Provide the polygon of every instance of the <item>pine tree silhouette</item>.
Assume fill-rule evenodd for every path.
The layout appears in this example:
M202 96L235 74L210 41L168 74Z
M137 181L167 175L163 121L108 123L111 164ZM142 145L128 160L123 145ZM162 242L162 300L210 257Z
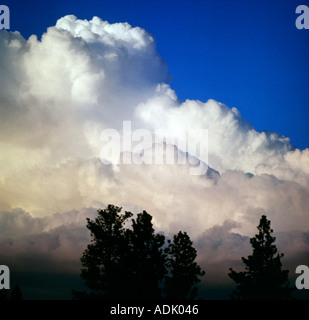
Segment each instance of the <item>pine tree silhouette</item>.
M166 285L165 290L167 299L187 299L185 298L194 299L197 295L197 288L195 285L200 282L200 276L204 276L206 274L195 261L197 254L197 250L191 245L193 244L186 232L179 231L179 233L173 237L173 242L169 240L169 244L166 250L168 257L168 267L170 271L170 275L166 277Z
M132 230L129 231L130 237L131 248L130 261L131 259L130 267L132 283L131 286L131 291L130 295L132 299L161 299L161 291L160 284L163 280L166 273L166 256L163 249L163 246L165 242L165 237L161 234L155 234L152 222L152 216L145 211L142 213L138 214L136 220L132 219Z
M237 272L230 268L229 277L237 283L236 289L232 294L232 299L257 300L273 300L290 299L292 290L289 286L288 275L289 270L281 270L282 264L281 259L284 255L283 253L279 254L275 244L276 238L271 235L273 231L270 226L271 222L263 215L257 228L259 232L255 237L251 238L250 242L253 248L253 253L246 258L242 257L242 260L246 266L244 272Z
M126 266L129 249L129 241L126 230L123 228L124 224L133 214L126 212L120 215L121 208L109 204L105 210L98 210L98 216L95 220L87 219L87 227L91 233L92 241L82 255L81 260L83 267L81 271L81 276L85 281L87 286L92 290L92 294L87 297L96 299L101 298L109 299L120 298L128 295L128 288L125 282L129 277L128 270ZM76 298L82 298L81 294L74 292Z

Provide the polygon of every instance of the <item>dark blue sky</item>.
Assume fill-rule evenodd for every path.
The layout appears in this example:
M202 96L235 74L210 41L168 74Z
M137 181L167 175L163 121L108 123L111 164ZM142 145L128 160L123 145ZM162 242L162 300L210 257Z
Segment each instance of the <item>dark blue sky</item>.
M134 26L140 26L154 35L157 41L158 51L167 62L173 79L171 85L180 99L197 99L203 101L212 98L229 106L238 108L243 116L259 131L266 130L274 131L289 137L293 145L301 149L309 147L309 30L298 30L295 25L296 15L295 10L298 5L303 4L309 6L309 0L290 0L286 1L272 0L247 1L243 0L209 0L199 1L179 0L107 1L103 0L73 1L45 1L31 0L25 2L8 0L1 3L8 5L11 11L11 31L18 30L27 38L34 33L40 36L48 26L54 25L59 18L71 13L82 19L90 19L95 15L110 22L127 22Z

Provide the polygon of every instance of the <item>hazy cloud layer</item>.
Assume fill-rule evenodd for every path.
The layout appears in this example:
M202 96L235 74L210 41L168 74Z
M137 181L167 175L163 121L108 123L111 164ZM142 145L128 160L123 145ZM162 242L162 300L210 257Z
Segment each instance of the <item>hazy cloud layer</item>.
M188 231L198 248L199 258L205 269L216 271L222 264L221 276L227 273L228 262L237 261L250 250L248 238L254 235L261 215L266 214L271 220L282 250L298 264L308 264L309 240L309 149L303 150L293 149L288 138L273 132L258 132L241 115L240 111L210 99L206 102L192 100L180 101L169 85L170 78L166 63L157 53L155 39L142 28L133 28L127 23L110 24L95 16L91 21L79 20L72 15L62 18L39 39L34 35L27 40L17 32L0 31L0 75L0 101L0 251L1 263L25 270L47 270L52 263L59 272L64 264L67 272L76 272L80 266L79 259L89 240L85 217L93 217L97 209L109 203L121 206L136 213L144 209L153 215L156 228L168 236L180 230ZM132 129L141 128L150 130L163 129L178 133L189 129L208 129L209 162L210 168L206 175L194 176L189 173L190 164L133 165L120 165L116 168L102 163L100 157L103 146L100 136L103 129L110 128L121 129L123 120L132 120Z

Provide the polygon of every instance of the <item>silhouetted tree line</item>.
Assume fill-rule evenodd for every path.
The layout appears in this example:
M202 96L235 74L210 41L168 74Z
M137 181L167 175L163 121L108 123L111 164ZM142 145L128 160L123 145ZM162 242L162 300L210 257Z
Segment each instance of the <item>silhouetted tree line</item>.
M124 226L133 215L130 211L120 214L121 208L109 204L105 210L98 210L98 216L95 220L87 219L87 227L91 233L91 241L81 258L82 265L81 276L85 281L92 293L72 291L75 299L160 299L164 297L168 299L177 299L194 298L197 294L197 284L205 273L195 261L197 254L187 233L181 231L166 243L164 235L155 233L152 222L152 216L145 211L138 214L136 219L131 219L131 229Z
M205 273L195 261L197 253L189 236L186 232L179 231L172 240L166 239L164 235L155 232L152 222L152 216L145 211L137 215L136 219L132 218L133 214L127 211L121 213L122 208L109 204L105 209L98 210L98 216L93 220L87 218L87 227L90 231L91 241L81 258L82 266L81 275L91 292L72 291L74 299L166 299L192 299L198 296L198 290L197 285ZM241 257L245 267L244 271L237 272L230 268L228 275L236 284L236 289L232 292L231 299L250 300L283 300L292 299L292 292L294 288L289 287L288 270L282 270L281 258L285 255L278 252L275 244L276 238L272 236L271 222L263 214L258 225L258 232L250 241L253 251L247 258ZM15 285L11 290L0 290L0 300L23 300L19 285Z
M81 258L82 266L81 275L91 292L84 292L72 291L75 299L192 299L198 296L197 284L205 273L195 261L197 253L187 233L180 231L170 240L166 240L164 235L155 233L152 222L152 216L145 211L138 214L136 219L132 218L133 214L129 212L121 213L122 208L109 204L106 209L98 209L98 216L95 220L87 219L87 226L91 234L91 241ZM257 228L259 233L249 240L254 250L247 258L242 257L245 267L245 271L237 272L230 268L229 276L237 285L230 299L257 300L290 299L292 290L289 286L288 275L288 270L281 270L283 254L279 254L274 243L276 239L271 234L270 222L264 214ZM127 224L131 218L131 227Z

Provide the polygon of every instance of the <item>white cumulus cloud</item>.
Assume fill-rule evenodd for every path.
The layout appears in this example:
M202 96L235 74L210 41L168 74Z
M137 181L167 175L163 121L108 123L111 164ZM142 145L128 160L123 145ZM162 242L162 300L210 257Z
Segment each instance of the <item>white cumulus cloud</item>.
M289 138L274 132L259 132L241 115L241 111L210 99L205 102L194 100L181 101L171 87L167 65L157 52L155 38L142 28L132 27L127 23L111 24L96 17L89 21L70 15L60 19L40 37L33 35L27 40L19 33L0 30L0 75L0 98L0 256L6 261L28 270L47 269L53 263L59 271L63 262L67 263L66 271L79 269L79 257L90 239L86 227L86 217L93 217L97 209L111 203L136 212L146 210L152 215L156 229L170 236L180 230L187 231L198 248L199 260L214 278L221 262L220 280L229 271L225 268L249 252L249 237L254 235L261 215L265 213L271 221L282 251L292 256L295 263L306 264L303 258L309 251L309 149L301 150L292 148ZM103 129L116 129L121 133L123 121L132 121L132 130L143 129L153 133L158 128L176 134L193 130L208 129L208 172L204 175L190 175L192 163L150 164L155 144L151 144L144 151L142 164L120 164L116 167L103 164L100 158L104 146L100 138ZM166 144L166 150L175 150L182 159L194 160L195 154L187 154L183 144L176 140L175 145ZM37 259L36 268L29 262Z

